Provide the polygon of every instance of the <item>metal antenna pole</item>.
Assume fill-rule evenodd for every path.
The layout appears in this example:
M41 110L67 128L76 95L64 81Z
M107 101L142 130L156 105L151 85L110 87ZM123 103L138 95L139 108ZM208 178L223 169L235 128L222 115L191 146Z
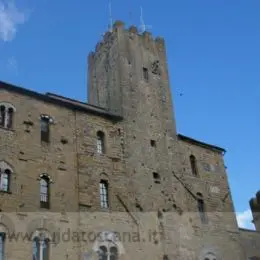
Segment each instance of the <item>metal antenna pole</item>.
M110 25L109 26L110 28L109 29L111 33L113 29L113 25L112 12L112 4L110 0L109 3L109 21Z
M146 26L144 22L143 15L143 11L142 7L140 7L141 13L140 19L141 25L141 31L144 32L145 32L146 28Z

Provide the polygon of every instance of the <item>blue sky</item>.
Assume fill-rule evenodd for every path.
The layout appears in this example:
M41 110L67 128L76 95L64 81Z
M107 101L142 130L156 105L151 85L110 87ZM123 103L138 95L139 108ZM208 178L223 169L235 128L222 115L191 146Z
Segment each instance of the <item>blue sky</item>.
M113 19L124 20L128 25L133 24L140 25L140 5L143 9L145 22L155 36L163 36L166 40L172 92L173 91L178 131L186 135L227 148L225 159L236 211L241 212L240 224L249 227L248 220L250 218L248 201L260 188L260 171L258 166L260 141L257 135L260 131L259 112L260 88L260 14L260 0L195 0L164 0L160 1L148 0L112 0ZM38 1L28 0L0 1L0 80L16 84L41 92L53 92L84 101L86 100L86 64L88 52L94 49L95 44L107 29L109 23L108 0L85 1L81 0L68 1L54 0L44 0Z

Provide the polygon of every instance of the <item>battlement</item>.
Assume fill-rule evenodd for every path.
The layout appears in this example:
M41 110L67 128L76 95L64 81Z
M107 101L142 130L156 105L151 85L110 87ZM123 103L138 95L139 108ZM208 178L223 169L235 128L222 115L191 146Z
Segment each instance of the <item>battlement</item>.
M97 43L95 49L95 51L90 53L90 56L93 58L97 52L105 50L103 49L105 48L109 48L114 42L117 37L118 34L123 33L128 33L130 38L132 39L135 37L139 37L143 39L144 41L149 42L154 42L156 46L160 51L164 50L165 46L165 42L163 38L161 37L156 37L154 38L151 32L146 31L142 33L139 32L138 27L131 25L130 27L126 28L125 24L123 21L117 20L113 25L112 31L107 31L103 36L102 40Z
M250 203L250 205L252 212L260 212L260 191L259 191L256 193L256 197L251 199L249 203Z

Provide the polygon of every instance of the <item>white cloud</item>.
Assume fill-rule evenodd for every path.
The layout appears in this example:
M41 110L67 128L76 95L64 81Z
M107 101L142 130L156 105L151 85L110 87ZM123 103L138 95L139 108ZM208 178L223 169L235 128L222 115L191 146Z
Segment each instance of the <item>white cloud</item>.
M26 19L26 17L25 13L20 10L19 11L15 4L16 3L8 1L7 3L1 0L0 1L0 40L2 40L6 42L8 41L12 41L17 33L17 29L18 25L25 23Z
M238 225L239 227L248 229L252 229L254 230L255 228L253 223L252 222L252 218L253 220L252 214L250 209L247 210L243 212L240 212L236 214Z

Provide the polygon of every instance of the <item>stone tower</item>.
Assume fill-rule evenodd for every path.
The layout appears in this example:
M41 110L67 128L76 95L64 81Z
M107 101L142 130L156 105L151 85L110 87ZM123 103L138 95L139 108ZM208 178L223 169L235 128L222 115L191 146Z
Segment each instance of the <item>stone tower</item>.
M122 22L118 21L114 25L113 32L107 32L104 37L103 41L97 44L95 52L89 55L88 88L88 98L89 103L106 108L112 112L122 115L125 118L133 117L133 114L139 113L137 118L158 118L161 122L164 118L169 131L175 134L175 120L173 120L171 95L170 91L168 70L164 40L160 38L153 39L151 33L145 32L140 35L135 27L130 27L127 31Z
M177 139L175 122L171 97L165 46L164 40L161 38L154 39L150 33L146 32L139 34L137 28L133 26L126 30L123 22L118 21L114 24L113 32L107 32L104 37L103 41L97 44L95 53L89 54L88 87L88 91L89 103L103 107L108 110L121 115L124 119L122 123L124 131L124 147L126 163L126 170L136 192L143 195L147 193L152 194L151 187L151 180L156 179L164 178L165 180L171 176L175 166L175 162L179 162L176 155L170 160L174 153L173 147L177 147ZM147 210L155 210L155 202L152 197L141 206Z
M250 205L252 212L253 218L253 222L255 226L256 230L260 232L260 191L259 190L256 194L256 197L251 199L250 201Z
M186 194L185 190L178 180L172 174L181 171L178 144L173 108L171 97L164 39L160 38L154 39L150 33L146 32L139 34L136 27L125 28L123 23L118 21L114 24L113 31L106 33L102 42L97 44L95 53L89 54L88 81L88 100L90 104L100 106L114 113L120 114L124 118L120 124L123 131L123 144L125 168L125 179L128 183L127 196L126 200L130 206L130 211L141 211L149 214L153 212L160 215L160 212L180 212L186 210L185 198ZM167 250L167 244L163 251L169 255L172 250L172 243ZM178 247L178 239L175 246Z

